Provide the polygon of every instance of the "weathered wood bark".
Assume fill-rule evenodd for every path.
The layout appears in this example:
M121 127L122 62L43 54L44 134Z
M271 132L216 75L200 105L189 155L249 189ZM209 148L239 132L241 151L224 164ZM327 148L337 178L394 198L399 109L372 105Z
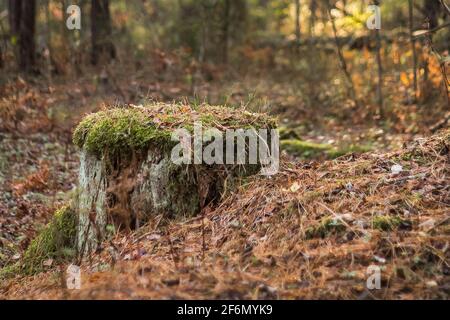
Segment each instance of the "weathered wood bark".
M96 249L105 236L108 224L124 230L136 229L147 221L153 216L162 215L166 217L189 217L199 213L201 209L213 201L218 199L226 181L227 185L233 185L233 177L247 175L256 173L255 166L227 168L227 175L223 177L223 172L219 174L212 169L196 165L174 165L170 157L170 152L164 151L157 148L150 148L142 160L119 164L116 172L111 172L111 167L106 158L100 158L85 151L80 152L79 191L76 206L78 214L78 233L77 240L79 252L82 256Z
M91 40L92 46L91 61L94 66L101 62L108 62L116 57L116 52L111 38L112 32L109 4L109 0L91 0Z
M186 216L191 216L199 211L201 204L201 197L197 191L198 182L195 178L192 170L173 165L170 158L170 154L157 149L150 149L142 161L131 163L120 168L112 175L106 159L101 159L85 151L81 153L80 162L78 206L79 221L78 232L78 248L81 253L92 252L104 238L106 225L110 224L122 229L136 228L143 224L153 215L163 214L167 217L179 215Z
M79 192L76 205L76 209L78 212L78 230L77 243L80 256L87 252L91 252L96 249L97 245L101 240L102 230L106 225L106 211L104 206L106 195L106 183L104 175L105 169L101 162L95 156L90 155L86 152L82 152L80 156L79 185Z

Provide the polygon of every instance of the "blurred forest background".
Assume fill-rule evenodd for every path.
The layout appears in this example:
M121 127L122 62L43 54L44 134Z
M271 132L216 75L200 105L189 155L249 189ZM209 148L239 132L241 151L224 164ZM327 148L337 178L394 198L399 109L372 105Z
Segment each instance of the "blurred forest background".
M228 107L244 106L250 110L267 112L279 118L282 147L292 159L321 160L355 152L391 150L418 136L425 136L447 127L450 120L449 72L450 26L450 3L446 0L138 0L129 1L109 0L0 0L0 267L18 260L34 235L48 220L54 210L67 199L67 192L75 188L78 169L78 154L72 143L72 130L84 114L117 104L138 104L149 100L169 102L184 101L194 104L206 103ZM369 5L379 5L381 17L381 29L369 29L367 24L374 12L369 10ZM77 11L67 10L71 4L80 7L81 28L69 30L67 20L76 17Z
M46 110L53 127L65 127L63 119L77 110L92 107L95 103L85 103L95 98L112 102L137 103L142 99L204 101L213 104L233 105L244 104L282 116L286 122L312 127L346 123L365 124L380 120L389 130L405 133L426 131L444 117L449 108L448 87L449 5L439 0L426 1L390 0L383 1L281 0L216 0L56 1L0 1L1 128L10 128L12 119L16 129L24 114ZM368 6L379 3L381 7L381 30L370 30L365 23L373 13ZM81 29L69 30L65 23L73 12L67 10L72 3L80 7ZM34 91L30 88L53 92L46 101L22 103L21 99ZM20 123L24 127L38 124Z

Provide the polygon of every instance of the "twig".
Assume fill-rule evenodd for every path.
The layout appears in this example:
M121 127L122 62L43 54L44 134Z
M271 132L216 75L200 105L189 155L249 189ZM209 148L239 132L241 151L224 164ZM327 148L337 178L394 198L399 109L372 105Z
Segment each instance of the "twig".
M445 9L447 14L449 14L450 16L450 7L443 1L445 0L440 0L440 2Z
M424 30L416 30L413 34L415 40L423 36L430 35L428 34L433 33L449 26L450 26L450 22L443 24L436 27L432 29Z
M167 229L167 236L170 248L170 253L176 269L178 269L178 260L179 260L175 253L175 252L172 241L170 235L170 231L168 227Z
M332 25L333 33L339 59L341 67L347 80L349 92L350 92L350 95L354 102L357 107L358 103L356 97L356 93L354 87L353 81L347 67L347 65L344 57L342 51L337 35L337 30L335 20L331 13L331 5L327 1L328 7L328 8L327 12Z
M437 123L430 127L430 131L433 133L442 128L446 126L448 121L450 120L450 112L447 112L447 113L442 120L438 121Z

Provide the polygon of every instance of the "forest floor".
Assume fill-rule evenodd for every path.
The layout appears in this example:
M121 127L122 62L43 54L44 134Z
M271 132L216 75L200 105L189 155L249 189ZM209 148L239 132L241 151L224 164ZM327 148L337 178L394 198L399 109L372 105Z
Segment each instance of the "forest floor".
M322 156L299 160L285 153L281 171L275 178L265 179L257 176L216 207L206 208L202 216L186 221L165 221L158 216L133 234L120 234L103 245L103 250L85 261L82 266L82 290L64 290L64 267L48 261L46 272L32 276L0 279L0 298L136 298L440 298L447 299L450 291L449 252L449 160L450 132L445 130L431 138L422 138L431 134L421 129L410 129L405 120L405 130L395 130L360 121L354 125L310 111L302 105L301 98L282 86L246 80L245 84L220 85L221 89L203 83L195 92L208 92L209 100L230 104L244 100L250 107L280 115L280 122L294 130L288 137L343 148L361 146L370 153L349 152L336 160L325 161ZM112 78L103 85L95 84L88 79L51 86L20 80L2 87L2 120L0 128L0 267L19 261L28 244L49 220L55 210L70 198L76 187L78 171L78 154L71 142L72 128L85 113L98 110L105 104L149 98L170 102L181 96L192 97L192 87L171 81L157 81L143 85L137 80L127 80L127 85ZM381 290L367 290L366 283L369 265L380 266L382 281Z

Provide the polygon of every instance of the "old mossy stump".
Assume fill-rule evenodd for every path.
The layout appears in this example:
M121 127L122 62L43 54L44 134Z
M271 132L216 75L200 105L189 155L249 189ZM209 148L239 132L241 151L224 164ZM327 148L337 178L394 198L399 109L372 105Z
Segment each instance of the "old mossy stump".
M96 249L98 245L105 237L107 226L111 225L116 229L134 229L146 222L151 216L160 215L167 217L192 216L200 212L203 207L217 200L226 187L230 186L238 179L258 172L265 165L260 157L253 163L210 163L187 161L191 154L185 155L186 140L173 139L181 130L194 134L193 142L189 140L188 145L194 148L188 149L195 157L195 135L199 123L206 132L210 129L225 137L225 132L242 130L256 132L263 130L270 132L263 144L269 147L274 140L271 135L275 133L276 121L272 118L263 114L252 113L242 110L216 106L202 105L196 107L180 104L152 104L144 106L136 106L132 105L103 111L89 115L83 119L74 132L74 142L81 150L79 180L79 189L75 209L78 213L78 227L77 242L78 250L82 254ZM177 163L173 157L174 151L177 146L184 150L182 163ZM206 139L220 143L215 135ZM231 139L239 139L241 132ZM233 146L233 153L240 151ZM268 150L269 155L273 157L272 150ZM248 156L249 149L244 149ZM217 148L212 154L216 156ZM224 154L228 151L223 147Z

